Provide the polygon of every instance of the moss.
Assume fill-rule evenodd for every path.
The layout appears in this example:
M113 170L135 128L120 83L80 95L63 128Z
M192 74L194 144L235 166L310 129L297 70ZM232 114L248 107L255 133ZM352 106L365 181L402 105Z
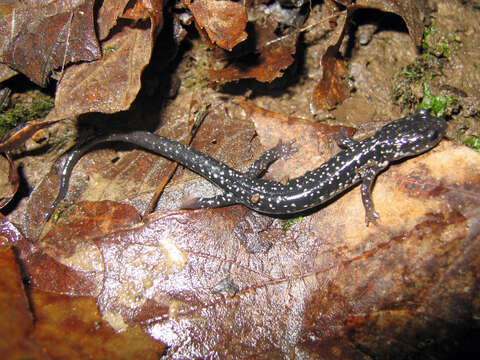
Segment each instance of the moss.
M449 56L458 49L459 43L455 35L445 35L439 32L434 24L429 27L425 27L423 40L421 46L422 54L415 59L415 61L407 65L396 72L394 76L394 87L392 95L394 102L410 110L417 108L425 108L434 112L439 116L443 115L447 106L455 103L454 99L442 95L432 96L429 90L425 90L432 82L436 77L441 75L443 64L448 61Z
M282 224L282 231L285 232L287 231L293 226L297 223L301 222L303 220L303 216L301 216L294 218L285 220Z
M435 24L433 24L429 27L425 27L421 47L424 54L429 54L436 57L441 57L448 58L452 52L457 50L460 42L458 38L454 34L446 35L438 31Z
M42 94L37 94L28 102L17 102L11 107L0 113L0 134L2 134L17 126L33 120L41 118L47 115L54 105L54 100L49 96Z
M444 116L447 111L447 107L451 106L455 106L458 102L456 98L448 96L445 96L441 94L433 96L431 92L427 83L425 82L421 85L423 85L423 90L424 94L421 102L417 107L417 109L424 109L429 111L436 116L440 117Z
M463 144L464 144L470 147L476 151L480 153L480 139L479 137L475 135L472 135L462 140Z

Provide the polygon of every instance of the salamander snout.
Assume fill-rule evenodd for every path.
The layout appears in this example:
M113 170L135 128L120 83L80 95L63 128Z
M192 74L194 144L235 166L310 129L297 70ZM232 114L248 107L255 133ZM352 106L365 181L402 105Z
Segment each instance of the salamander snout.
M405 157L417 155L430 149L437 145L444 136L446 129L446 123L444 119L432 116L426 110L421 110L414 114L390 123L381 129L379 133L384 133L386 141L388 142L393 154L392 160L397 160Z

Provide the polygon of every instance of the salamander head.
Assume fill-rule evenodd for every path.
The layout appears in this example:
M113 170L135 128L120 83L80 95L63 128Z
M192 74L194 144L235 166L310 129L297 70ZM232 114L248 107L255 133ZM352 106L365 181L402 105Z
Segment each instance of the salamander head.
M379 130L375 136L381 144L382 150L391 154L390 160L397 160L405 157L418 155L432 148L438 144L440 140L444 137L446 129L446 123L444 119L431 116L426 110L421 110L414 114L387 124Z

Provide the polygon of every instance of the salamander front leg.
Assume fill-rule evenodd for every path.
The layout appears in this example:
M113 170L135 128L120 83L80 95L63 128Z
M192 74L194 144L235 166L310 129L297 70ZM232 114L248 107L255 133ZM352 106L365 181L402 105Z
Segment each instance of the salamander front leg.
M339 147L342 149L346 149L351 148L358 144L358 142L349 137L343 128L341 128L339 132L339 133L333 135L334 139Z
M363 181L361 187L361 191L362 201L365 211L365 222L367 227L371 223L377 225L377 219L379 219L379 214L375 210L372 198L372 191L373 185L377 176L388 164L383 166L379 166L379 164L374 164L369 166L362 169L362 173Z

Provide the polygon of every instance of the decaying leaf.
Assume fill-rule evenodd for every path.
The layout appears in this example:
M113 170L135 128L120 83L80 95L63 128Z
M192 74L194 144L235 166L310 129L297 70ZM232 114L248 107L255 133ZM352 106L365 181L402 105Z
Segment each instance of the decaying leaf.
M7 155L6 157L0 157L0 209L10 202L10 201L18 190L19 182L19 178L18 173L11 157Z
M102 40L106 39L111 30L117 23L119 19L124 12L129 0L104 0L98 12L97 21L99 39Z
M29 308L29 304L24 289L19 269L13 249L0 238L0 271L2 275L0 278L0 300L2 305L0 308L0 317L2 320L0 323L0 352L4 358L8 359L17 358L21 358L22 354L26 358L33 353L33 348L26 338L33 328L33 318ZM41 348L37 347L37 356L41 354ZM0 236L4 234L0 229Z
M240 3L229 1L205 0L196 0L188 5L194 17L196 25L201 34L207 35L207 39L212 43L216 44L220 47L229 51L238 44L247 38L247 34L245 30L247 22L247 14L245 6Z
M350 89L346 81L347 73L345 61L338 56L336 47L330 47L322 57L322 61L323 75L322 79L314 89L312 101L317 109L331 110L338 104L350 96Z
M390 0L386 1L369 0L357 1L352 4L352 1L337 1L348 7L347 8L346 14L341 14L338 19L335 32L337 37L330 37L333 41L321 58L323 73L322 78L315 88L312 99L312 105L318 110L330 110L350 96L350 89L347 82L347 74L345 61L339 55L339 49L349 24L349 19L356 10L360 8L375 8L383 11L395 13L403 18L409 30L410 36L417 46L420 44L423 34L422 11L422 5L419 1L405 0Z
M95 277L90 277L105 326L124 331L140 325L148 335L169 347L175 358L207 357L212 354L220 354L224 357L277 357L300 350L306 357L358 357L365 351L381 357L395 345L378 347L366 340L382 330L395 327L395 332L388 335L396 341L404 341L416 352L415 341L438 337L448 332L452 317L463 314L456 326L469 326L476 297L477 267L480 262L480 227L471 226L478 223L480 176L470 169L480 167L480 157L470 150L445 141L430 152L393 166L378 178L373 191L373 198L381 218L379 226L365 227L359 186L299 221L289 229L282 229L283 220L255 215L242 206L194 211L160 211L144 218L143 222L125 222L117 228L104 227L108 222L95 220L112 218L107 208L120 209L116 220L129 206L102 202L81 204L71 208L49 233L35 245L49 262L34 269L50 269L57 260L64 268L56 289L60 293L73 290L64 280L65 269L78 276L85 276L74 259L101 259L102 266ZM253 116L261 138L283 136L288 126L292 132L320 133L324 127L289 118L274 128L274 114L243 104ZM332 155L327 142L317 140L315 134L301 153L319 149L319 162ZM308 163L296 166L293 158L293 167L285 169L283 175L293 176L308 169ZM35 280L43 273L28 271L35 287L49 286L48 282ZM416 329L422 329L415 338L409 337L413 316ZM235 141L245 148L251 138ZM213 148L224 143L218 133ZM206 124L218 129L223 119L217 117L218 123ZM63 238L69 238L69 246L61 244ZM25 247L18 246L21 260ZM453 166L456 170L454 178L450 170Z
M116 333L101 317L96 308L95 299L90 297L72 297L38 291L32 291L31 298L36 310L37 322L31 338L41 345L53 359L65 358L82 360L86 358L105 359L141 359L156 360L160 354L165 353L165 345L153 339L141 331L140 327L132 327L121 333ZM64 334L69 334L68 338Z
M333 155L332 139L334 135L339 133L341 128L351 137L354 133L354 129L349 127L332 126L321 123L313 123L310 121L288 116L267 110L256 106L251 103L241 99L236 99L253 123L264 148L268 149L272 148L280 141L285 142L294 141L294 145L297 150L289 159L289 161L277 161L269 167L269 174L276 176L280 179L288 173L290 177L295 177L303 175L307 171L312 170L321 165L327 159Z
M19 176L16 168L10 155L10 152L18 148L34 135L37 131L46 127L53 125L56 121L35 121L13 129L0 137L0 153L5 153L6 163L2 163L4 167L6 177L4 182L0 186L0 209L10 202L17 191L19 186Z
M91 61L100 58L100 49L96 38L93 20L93 0L75 1L72 5L63 1L32 1L31 4L20 5L5 18L0 24L0 39L4 51L1 55L1 61L27 76L38 85L45 86L52 70L59 69L72 62Z
M275 30L278 24L273 18L269 18L262 22L255 22L255 28L256 36L258 37L257 52L255 61L245 64L238 61L220 70L209 70L209 76L211 80L220 83L224 83L244 79L253 78L261 82L270 82L283 75L283 71L291 65L294 61L293 55L296 51L296 44L299 33L292 33L286 36L280 38L275 34Z
M21 248L22 236L4 217L0 215L0 269L2 273L0 280L0 298L2 302L0 309L1 322L0 329L0 352L5 359L57 359L61 358L78 359L92 358L101 359L122 359L126 358L157 359L158 355L165 351L165 345L153 339L142 331L139 326L135 326L122 333L116 333L100 315L94 297L62 295L60 290L47 292L36 289L29 289L28 301L22 282L20 268L15 254L11 247L14 243L17 249ZM29 250L22 248L22 253Z
M136 21L150 19L152 29L155 35L154 34L153 39L163 27L163 0L137 0L132 8L128 9L123 15L122 17Z
M0 138L0 152L9 152L14 150L18 148L22 145L29 139L38 131L45 128L50 126L56 123L58 121L32 121L34 122L27 123L13 129L9 133L3 134Z
M8 66L4 64L0 64L0 82L2 82L12 77L17 74L19 73L12 69Z
M354 4L359 7L375 8L382 11L394 13L400 16L404 20L409 32L409 34L416 46L420 46L424 31L423 16L424 15L425 3L421 1L409 0L358 0Z
M49 115L47 119L61 119L89 112L113 113L128 109L135 98L141 86L141 72L147 65L150 59L152 47L152 29L147 29L126 27L112 38L102 44L104 51L104 57L98 61L71 66L66 70L57 90L55 101L55 107Z

